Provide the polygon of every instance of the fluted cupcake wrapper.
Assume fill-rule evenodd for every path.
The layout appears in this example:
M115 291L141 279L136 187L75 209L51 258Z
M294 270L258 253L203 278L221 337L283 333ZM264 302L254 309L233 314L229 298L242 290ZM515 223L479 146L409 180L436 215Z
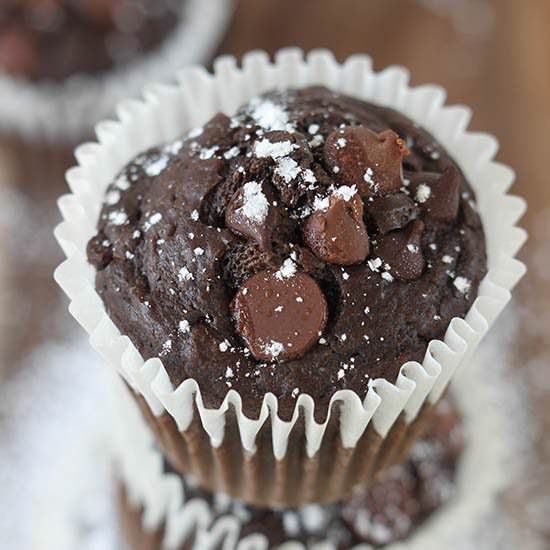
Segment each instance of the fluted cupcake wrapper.
M82 74L69 77L59 82L53 81L31 82L0 72L0 133L9 134L32 141L74 144L87 138L97 122L113 113L114 106L122 99L140 94L144 85L152 81L169 78L178 70L190 63L207 62L214 53L228 23L233 4L232 0L185 0L182 4L180 22L163 44L153 51L147 52L126 66L92 75Z
M122 489L122 515L133 520L126 527L129 538L139 550L156 550L161 548L171 550L195 549L208 550L267 550L272 547L264 534L254 533L242 534L243 520L239 514L215 512L211 504L202 498L186 496L186 488L177 474L165 472L163 455L158 450L155 438L144 421L135 402L120 382L115 387L115 394L120 406L114 428L114 452L117 473ZM486 525L488 515L493 509L496 496L522 471L517 456L518 437L510 423L509 412L500 405L504 399L513 412L519 405L514 387L491 382L491 376L502 374L489 366L486 372L462 371L452 389L452 395L463 418L467 444L458 465L454 498L425 523L417 527L406 540L384 546L385 550L438 550L457 547L476 536ZM303 544L290 540L278 546L277 550L305 550ZM334 543L326 539L309 548L316 550L335 550ZM361 544L354 549L373 550L369 544Z
M125 101L118 108L119 121L106 121L97 126L98 143L85 144L75 151L79 164L66 175L72 192L58 201L65 221L56 228L56 236L68 258L56 271L56 279L71 299L70 311L89 333L92 346L119 372L133 392L165 452L176 467L197 477L208 489L225 491L252 504L278 507L333 500L343 497L354 485L371 479L375 473L399 459L403 450L415 439L457 368L467 361L510 298L510 291L525 272L525 266L513 257L526 239L526 233L515 226L526 206L521 199L506 194L515 177L511 169L492 160L498 147L494 136L466 132L471 112L466 107L444 106L445 92L437 86L408 87L408 72L402 67L390 67L378 73L373 72L370 57L356 54L340 65L329 51L313 51L304 58L302 51L289 48L278 53L272 63L262 51L244 55L241 68L231 56L217 59L214 75L197 66L180 72L177 85L150 85L141 101ZM230 389L219 409L205 407L197 381L188 378L175 389L159 357L144 361L128 337L121 334L109 318L95 288L95 270L86 261L86 242L93 236L106 187L131 158L148 147L175 139L187 130L202 124L219 111L230 114L257 94L276 88L295 88L322 84L332 90L401 110L434 135L459 164L474 189L487 240L488 272L480 285L477 298L465 317L451 320L443 340L430 341L423 363L405 362L394 384L382 379L373 380L365 396L345 389L333 394L325 423L315 422L315 401L310 395L299 394L291 421L280 420L276 395L265 394L258 419L248 418L243 412L241 395Z

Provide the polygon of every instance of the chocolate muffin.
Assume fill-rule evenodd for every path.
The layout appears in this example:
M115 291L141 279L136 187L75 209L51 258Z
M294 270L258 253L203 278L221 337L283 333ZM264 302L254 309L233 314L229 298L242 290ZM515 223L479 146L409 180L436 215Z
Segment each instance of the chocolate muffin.
M242 525L239 535L240 540L251 534L262 534L269 542L269 548L275 547L291 540L301 542L306 548L328 540L337 548L345 549L364 543L377 547L404 540L421 527L422 523L451 499L454 493L456 468L464 446L464 434L460 416L449 399L444 399L438 406L434 422L426 436L413 447L411 455L406 462L393 468L369 487L359 487L349 499L330 505L314 505L278 511L246 505L225 495L208 493L186 478L180 476L187 502L196 498L208 502L214 522L229 515L237 518ZM138 522L134 522L133 532L127 532L130 541L145 539ZM178 475L169 465L165 462L165 471ZM161 547L158 539L150 548ZM127 516L130 507L126 504L123 508ZM132 544L132 548L141 546Z
M307 393L315 399L317 420L324 420L330 399L338 389L349 389L364 397L372 380L380 377L394 383L403 362L423 359L429 341L443 336L452 318L464 316L471 306L487 268L484 235L473 192L460 168L430 134L396 111L314 87L297 91L273 92L251 101L231 117L220 114L178 141L146 151L132 160L108 188L95 236L88 243L88 260L96 269L96 287L111 318L122 333L128 335L144 358L160 357L174 386L189 378L197 379L206 407L218 407L230 388L240 393L246 415L256 417L266 392L278 397L280 417L291 418L298 394Z
M0 71L34 80L49 79L60 80L78 73L97 73L125 63L139 55L155 48L166 38L178 23L182 0L159 0L152 2L141 0L5 0L0 5Z

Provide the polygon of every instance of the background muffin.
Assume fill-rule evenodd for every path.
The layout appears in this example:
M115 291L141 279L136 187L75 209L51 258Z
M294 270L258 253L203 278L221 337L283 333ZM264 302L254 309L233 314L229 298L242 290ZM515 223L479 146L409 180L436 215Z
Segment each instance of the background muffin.
M89 74L109 70L157 47L167 38L177 24L182 14L181 6L186 0L162 0L152 3L139 0L35 0L27 1L7 0L0 7L0 69L13 75L33 80L53 79L58 80L80 73Z
M321 543L329 544L331 548L350 548L365 544L377 547L407 540L423 531L426 522L442 509L456 495L456 474L464 444L464 434L460 415L451 400L444 400L440 404L426 436L414 446L412 454L405 463L397 466L369 487L358 487L352 497L339 503L324 506L316 505L277 511L248 506L221 493L211 494L198 487L194 481L185 479L171 469L169 464L164 465L165 475L176 475L187 501L197 500L206 503L209 517L208 527L213 530L213 526L230 518L240 523L237 540L233 543L235 548L250 535L267 541L266 547L271 548L293 541L309 548ZM160 549L168 537L165 526L156 529L146 527L143 522L144 509L132 504L128 488L121 482L119 494L119 504L123 527L131 547L137 549ZM194 534L188 533L175 548L187 548Z

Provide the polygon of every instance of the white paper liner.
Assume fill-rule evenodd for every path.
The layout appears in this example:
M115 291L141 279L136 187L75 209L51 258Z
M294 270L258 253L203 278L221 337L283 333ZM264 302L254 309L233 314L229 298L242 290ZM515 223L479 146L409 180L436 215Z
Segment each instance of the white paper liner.
M88 137L98 121L113 114L114 108L119 101L130 96L137 96L148 82L172 78L175 72L190 63L204 63L210 59L222 37L233 9L233 0L186 0L182 3L180 23L162 45L142 55L138 59L123 67L94 75L79 74L59 82L53 81L32 82L0 72L0 131L24 137L30 140L44 140L59 143L76 143Z
M409 362L403 365L394 385L383 379L374 380L366 396L362 397L349 390L336 391L330 403L341 402L341 437L344 448L353 448L371 421L379 436L385 437L401 413L408 423L414 419L425 401L436 402L459 366L467 362L483 337L510 298L510 291L525 272L525 266L513 257L526 239L526 233L515 225L525 210L524 200L506 194L515 177L511 169L492 160L499 146L493 136L465 131L471 115L469 108L458 106L443 107L445 92L440 87L428 85L412 88L408 86L408 73L403 67L390 67L378 73L373 72L370 57L356 54L342 64L337 63L330 51L314 50L305 57L298 48L279 51L272 63L264 52L254 52L244 55L240 69L234 58L225 56L216 60L214 76L200 67L190 67L179 73L177 85L152 85L147 88L144 101L124 101L118 108L119 120L103 122L97 126L98 143L83 144L75 153L80 165L66 173L72 193L61 198L59 204L64 220L56 229L55 234L67 257L55 273L56 280L71 299L70 311L89 333L92 346L144 397L155 415L170 414L183 432L191 423L194 401L204 429L209 435L213 446L220 446L224 436L225 414L231 404L235 409L244 450L254 452L256 436L265 422L272 422L274 455L278 460L285 455L290 431L298 419L300 409L304 411L307 451L310 458L320 448L327 423L319 424L314 419L314 400L306 394L299 395L291 422L282 421L277 415L278 403L273 393L265 395L258 420L248 418L243 414L241 397L231 389L218 410L204 407L200 389L194 379L185 380L177 389L173 387L160 359L144 361L128 337L121 334L109 318L94 286L95 272L86 259L86 243L94 234L105 190L116 174L133 156L153 145L175 139L187 130L202 124L220 110L230 115L255 95L273 89L321 84L343 93L398 109L434 134L462 168L476 193L487 241L488 271L480 286L477 298L464 319L452 319L443 340L430 341L423 363Z
M474 368L463 370L452 385L451 391L463 416L467 444L458 464L455 497L404 541L384 546L385 550L436 550L461 548L461 542L470 548L469 542L493 509L495 498L517 474L518 466L513 463L512 457L517 451L513 439L517 436L510 431L509 411L502 407L503 398L508 403L515 403L517 397L512 386L505 387L501 384L491 384L490 377L503 374L490 367L490 374L478 372L481 365L477 363ZM120 382L115 391L116 401L121 405L115 427L114 453L118 472L124 484L132 508L143 509L142 524L146 532L164 528L163 547L169 550L180 548L195 533L195 548L206 550L217 548L241 550L266 550L270 547L265 536L257 533L240 538L242 521L236 514L227 514L214 521L214 512L211 505L199 498L186 499L184 486L177 474L163 473L163 457L156 447L154 437L143 419L135 402ZM334 550L334 544L326 540L310 548L317 550ZM305 550L301 543L290 541L277 548ZM361 544L354 549L371 550L371 545Z

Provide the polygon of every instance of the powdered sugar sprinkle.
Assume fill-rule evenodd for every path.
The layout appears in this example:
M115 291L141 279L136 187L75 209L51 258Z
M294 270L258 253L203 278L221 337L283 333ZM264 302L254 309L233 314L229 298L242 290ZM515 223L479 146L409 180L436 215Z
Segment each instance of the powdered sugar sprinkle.
M255 181L249 181L243 187L243 205L236 211L238 212L248 219L258 224L264 223L267 217L269 209L269 204L260 184Z

